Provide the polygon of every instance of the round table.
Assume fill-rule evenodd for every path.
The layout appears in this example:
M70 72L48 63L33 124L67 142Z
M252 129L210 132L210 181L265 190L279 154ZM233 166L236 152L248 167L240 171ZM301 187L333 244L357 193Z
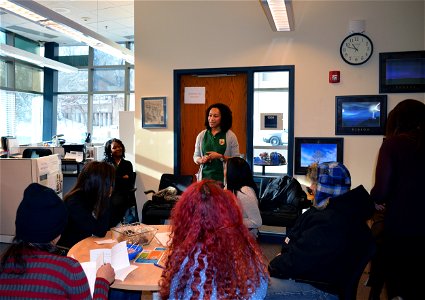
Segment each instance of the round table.
M124 281L119 280L115 280L111 287L114 288L127 290L150 291L158 291L159 289L158 283L162 273L162 269L152 264L137 264L133 262L130 263L138 266L138 268L131 272ZM97 237L89 237L77 243L69 251L67 255L74 258L80 262L86 262L90 261L90 250L94 249L111 248L117 243L101 244L97 244L96 241L111 239L112 235L110 230L105 237L101 238ZM142 246L148 250L152 250L156 247L164 247L154 238L149 245ZM148 225L158 229L158 232L170 232L170 225Z

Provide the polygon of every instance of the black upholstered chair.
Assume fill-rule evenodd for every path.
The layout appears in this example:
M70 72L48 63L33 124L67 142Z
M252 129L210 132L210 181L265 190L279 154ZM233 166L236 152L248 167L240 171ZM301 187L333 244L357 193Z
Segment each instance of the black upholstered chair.
M154 194L157 192L153 190L148 190L143 193L147 194L153 194L152 199L148 200L143 206L142 213L142 222L145 224L164 224L165 220L169 219L171 211L175 204L175 201L162 201L155 199ZM193 175L185 175L163 174L161 177L159 186L158 191L162 190L168 187L174 187L177 191L177 195L181 195L186 189L192 183L194 179Z
M25 158L33 158L47 156L52 155L52 151L50 149L44 148L26 148L23 152L22 157Z

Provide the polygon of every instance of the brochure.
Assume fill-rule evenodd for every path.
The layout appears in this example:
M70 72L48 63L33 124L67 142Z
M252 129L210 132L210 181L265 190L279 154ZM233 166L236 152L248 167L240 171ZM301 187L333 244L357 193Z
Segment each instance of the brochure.
M134 262L136 263L147 264L156 264L165 252L166 248L161 247L157 247L153 250L143 250L137 257Z

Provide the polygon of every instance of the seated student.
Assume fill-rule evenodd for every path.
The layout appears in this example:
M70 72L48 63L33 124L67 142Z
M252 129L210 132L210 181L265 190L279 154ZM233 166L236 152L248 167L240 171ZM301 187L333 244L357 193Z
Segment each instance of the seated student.
M110 228L110 205L109 203L112 192L115 179L115 169L109 164L105 162L93 161L86 164L83 168L77 179L75 186L64 196L64 201L67 207L69 214L67 225L57 245L69 248L85 238L92 236L104 237L106 233Z
M272 276L266 299L338 299L338 296L328 293L341 293L344 285L351 276L350 269L355 268L355 262L364 246L373 243L373 238L369 227L365 222L372 216L374 205L363 185L350 190L351 180L349 172L343 164L336 162L319 163L316 172L310 172L317 175L313 179L312 189L315 194L313 206L298 218L295 224L288 233L280 252L269 264L270 275Z
M268 281L268 274L264 257L256 241L243 223L241 211L234 194L221 188L215 180L203 180L192 184L184 192L171 213L171 242L169 254L160 282L160 294L163 299L263 299L266 293Z
M65 227L67 216L67 211L63 202L53 190L37 183L32 183L25 189L23 198L17 210L15 223L16 227L16 235L13 242L3 254L0 265L0 299L92 299L88 280L79 262L70 257L61 256L55 244ZM93 295L93 299L107 299L110 284L114 281L115 272L109 263L100 267L97 272Z
M133 180L133 167L131 162L124 159L125 157L125 147L121 140L114 138L109 140L105 143L104 154L104 161L109 163L115 167L115 184L111 199L111 206L110 227L115 227L120 222L122 222L127 210L135 204L130 202L129 201L129 191L134 188ZM132 221L138 221L137 219Z
M227 160L224 171L225 176L226 188L232 192L237 196L238 202L242 210L243 217L243 221L245 225L255 237L258 235L258 229L262 224L262 220L259 208L259 203L257 197L257 185L255 184L249 164L243 159L239 157L232 157Z

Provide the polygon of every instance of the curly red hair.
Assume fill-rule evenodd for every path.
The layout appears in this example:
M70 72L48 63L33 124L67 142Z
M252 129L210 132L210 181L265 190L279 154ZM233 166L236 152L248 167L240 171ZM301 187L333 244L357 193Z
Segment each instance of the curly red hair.
M194 299L198 299L200 292L197 288L200 282L200 272L205 266L203 259L206 257L208 264L205 274L207 278L204 287L206 299L209 299L213 289L213 279L216 284L218 298L239 299L246 299L260 284L260 278L269 277L263 254L256 241L243 223L243 217L234 194L218 186L214 180L204 180L192 184L183 194L171 213L171 222L172 226L171 235L172 239L167 264L160 281L160 294L163 299L169 299L171 281L179 271L183 262L187 256L188 261L185 265L183 275L179 281L176 294L178 299L182 299L184 291L190 278L195 277L191 286ZM197 259L200 266L191 274L190 268L195 264L194 259L195 253L194 249L200 249L200 253Z

